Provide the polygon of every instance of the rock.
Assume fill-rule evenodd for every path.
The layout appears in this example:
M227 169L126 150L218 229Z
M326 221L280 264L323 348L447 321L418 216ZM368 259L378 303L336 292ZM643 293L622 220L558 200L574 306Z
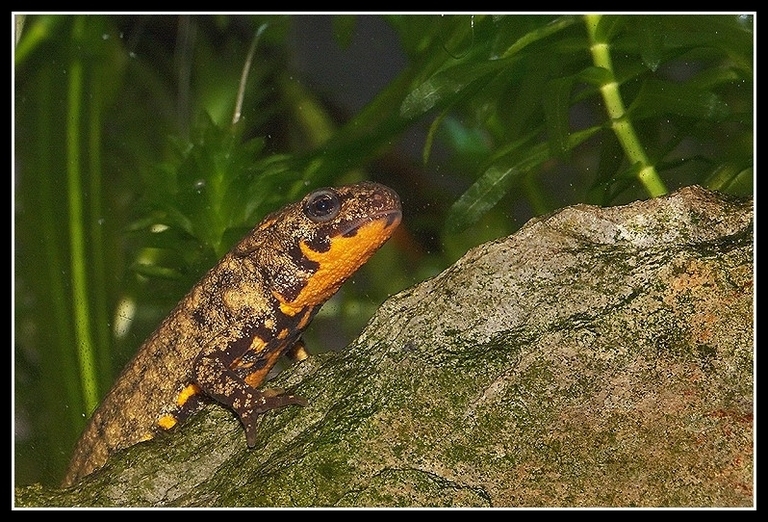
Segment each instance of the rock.
M237 419L221 407L211 406L179 430L119 454L109 465L72 490L17 489L17 504L26 505L407 506L753 506L753 203L690 187L669 196L612 208L578 205L532 221L512 236L476 247L440 275L388 299L358 339L344 353L319 355L281 374L275 385L293 387L311 402L307 408L289 408L265 415L259 447L249 451Z

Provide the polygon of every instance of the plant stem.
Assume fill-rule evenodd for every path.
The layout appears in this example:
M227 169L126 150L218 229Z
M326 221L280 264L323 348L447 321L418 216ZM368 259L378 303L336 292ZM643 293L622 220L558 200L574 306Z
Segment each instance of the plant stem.
M600 88L611 123L612 128L618 139L630 163L639 166L637 176L642 185L651 197L661 196L667 193L667 188L648 158L638 138L631 121L627 115L615 75L610 54L610 46L598 34L597 29L602 15L585 15L584 19L590 41L590 48L594 65L605 70L609 73L609 79Z
M90 414L95 408L98 401L98 390L95 372L95 358L91 336L90 316L86 274L84 218L81 159L81 106L83 95L83 63L80 56L75 56L70 63L68 93L67 144L67 166L70 248L70 258L72 274L72 292L77 354L85 408ZM85 19L81 17L75 23L73 41L81 41L84 28Z
M261 36L261 35L267 27L266 22L258 28L250 46L247 56L241 75L232 121L232 125L234 125L240 120L243 102L249 74L255 54L256 47Z
M98 380L97 392L110 386L112 382L111 353L106 274L108 273L106 256L109 250L105 243L105 227L107 222L102 207L104 189L102 170L102 104L104 95L102 87L102 77L106 68L99 64L89 69L88 82L89 95L88 108L88 134L87 143L88 157L89 199L88 212L90 245L89 256L92 261L91 295L94 306L90 307L93 315L92 328L92 338L95 339L94 356L97 361L96 369Z

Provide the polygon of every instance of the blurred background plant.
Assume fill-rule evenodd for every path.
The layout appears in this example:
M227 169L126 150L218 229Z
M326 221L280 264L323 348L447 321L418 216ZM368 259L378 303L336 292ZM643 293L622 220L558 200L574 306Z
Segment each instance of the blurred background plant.
M265 214L319 186L373 179L394 187L402 196L406 218L399 234L324 309L313 324L308 345L316 350L343 348L387 296L439 272L474 245L515 232L527 219L576 202L611 205L663 194L692 183L743 196L753 192L753 15L725 15L289 16L146 16L16 15L15 79L14 248L14 369L15 475L17 483L57 483L85 420L139 344L206 269Z

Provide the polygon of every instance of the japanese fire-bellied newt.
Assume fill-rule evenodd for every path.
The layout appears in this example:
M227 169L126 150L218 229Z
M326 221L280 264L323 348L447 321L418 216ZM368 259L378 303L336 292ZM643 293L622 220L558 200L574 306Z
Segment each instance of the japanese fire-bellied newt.
M306 405L306 401L296 394L256 389L284 353L296 361L306 357L300 335L323 304L392 234L402 218L398 194L386 187L372 182L313 191L303 199L267 216L208 272L145 341L92 416L75 449L63 485L68 486L103 466L113 452L152 438L157 431L170 429L198 410L204 398L212 399L234 410L244 425L248 446L256 445L256 418L271 409L292 405Z

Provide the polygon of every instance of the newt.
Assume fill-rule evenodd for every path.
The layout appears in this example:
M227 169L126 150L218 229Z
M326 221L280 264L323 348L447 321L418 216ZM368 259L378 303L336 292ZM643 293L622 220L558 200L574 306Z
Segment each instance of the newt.
M282 355L299 362L308 356L300 336L326 300L389 239L402 219L399 195L384 185L367 182L352 185L315 190L302 199L268 215L227 253L186 295L138 349L90 419L76 446L62 485L67 488L103 466L114 452L155 437L160 432L177 426L211 399L234 411L242 423L249 448L257 444L257 417L273 409L293 405L305 406L308 402L296 393L258 388Z

